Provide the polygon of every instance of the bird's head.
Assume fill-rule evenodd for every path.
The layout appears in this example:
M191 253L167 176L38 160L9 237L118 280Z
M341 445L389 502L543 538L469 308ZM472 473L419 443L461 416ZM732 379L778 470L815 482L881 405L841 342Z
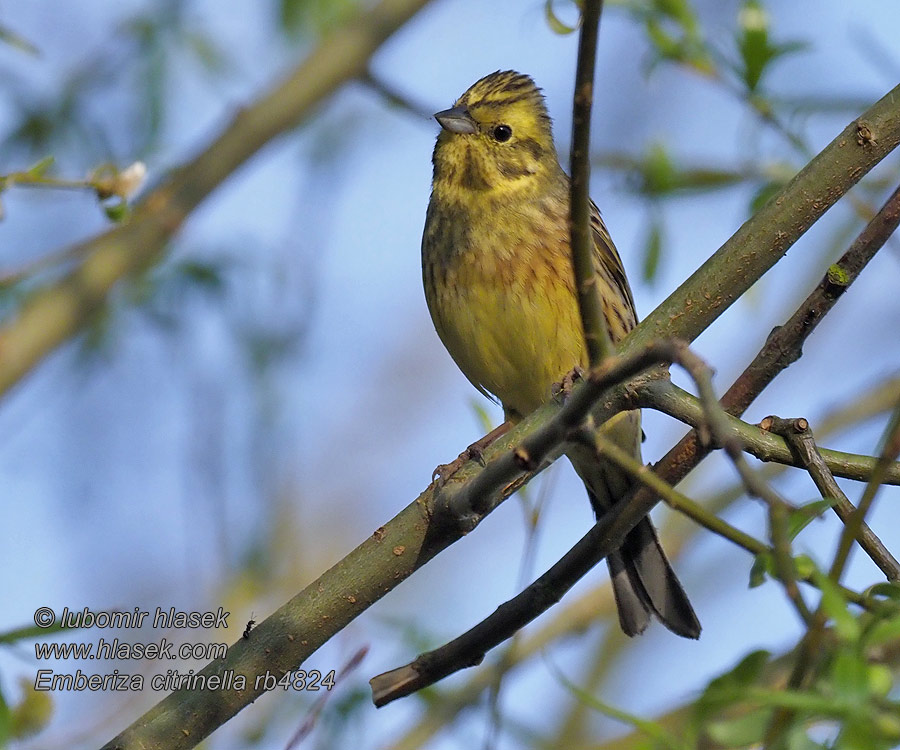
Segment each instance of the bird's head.
M544 179L558 178L560 170L552 137L551 122L541 93L529 76L510 71L492 73L473 84L456 102L452 108L436 113L435 117L442 128L433 153L435 191L444 191L447 197L483 199L488 193L494 198L517 194L523 190L535 190Z

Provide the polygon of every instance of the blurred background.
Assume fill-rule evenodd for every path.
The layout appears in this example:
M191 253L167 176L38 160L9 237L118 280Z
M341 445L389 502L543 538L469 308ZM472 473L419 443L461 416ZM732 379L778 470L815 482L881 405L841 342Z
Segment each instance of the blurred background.
M161 264L123 285L82 334L52 355L0 401L0 634L30 624L36 608L231 610L229 632L169 633L174 641L234 641L249 618L259 622L409 503L428 485L434 467L451 459L503 417L460 374L434 334L421 289L419 246L429 192L436 123L430 118L485 73L510 68L531 74L546 95L560 153L567 165L577 34L565 33L578 11L567 2L434 0L384 45L371 61L371 77L339 89L311 118L257 155L193 213ZM895 0L667 3L607 1L601 29L592 137L593 193L622 255L643 318L847 123L900 81L900 7ZM307 747L592 747L629 730L575 699L559 674L621 709L649 717L679 705L754 648L784 652L803 630L777 583L747 588L753 558L724 540L658 511L676 566L705 628L699 643L676 638L658 626L624 646L602 605L603 565L527 631L536 635L580 600L598 608L486 691L470 687L474 669L377 712L370 704L367 680L468 629L560 557L593 522L583 488L568 465L559 463L312 656L305 668L337 671L364 645L368 657L331 693ZM156 0L33 0L0 6L0 176L53 156L52 174L77 179L102 164L146 163L150 186L209 142L235 112L297 64L327 31L366 4L352 0ZM900 251L896 240L884 249L807 343L804 357L769 388L746 416L807 416L823 445L864 454L876 452L900 379ZM697 349L716 369L722 391L817 282L899 178L894 156L818 223L772 271L698 339ZM0 313L10 318L23 297L59 272L39 261L110 226L92 192L20 188L2 192ZM111 738L164 696L148 689L140 693L84 692L42 694L49 721L21 747L91 747ZM284 748L319 695L279 691L256 702L206 741L214 748ZM713 456L681 486L693 498L722 507L726 519L763 539L767 520L758 502L743 497L730 464ZM36 662L31 639L0 647L0 691L11 706L27 697L37 669L159 673L155 663ZM841 527L830 515L802 532L795 547L826 565ZM645 461L658 459L686 430L665 416L645 414ZM870 523L890 549L900 549L897 488L884 488ZM798 504L818 497L807 475L792 469L775 477L778 489ZM846 581L857 590L881 580L873 564L857 553ZM747 32L762 29L771 53L754 73ZM38 640L91 641L114 635L94 630ZM165 632L118 633L121 640L159 640ZM467 710L448 711L451 692ZM863 485L843 483L853 501Z

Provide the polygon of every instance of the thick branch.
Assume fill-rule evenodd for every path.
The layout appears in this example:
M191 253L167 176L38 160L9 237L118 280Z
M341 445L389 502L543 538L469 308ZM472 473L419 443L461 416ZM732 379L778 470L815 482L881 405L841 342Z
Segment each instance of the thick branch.
M704 330L786 253L796 240L877 163L900 143L900 86L897 86L846 128L761 209L750 219L705 263L643 321L642 325L626 338L623 347L639 346L651 340L676 337L691 340ZM875 142L858 136L863 128L872 129Z
M739 417L776 376L801 356L803 344L816 327L896 229L900 220L900 187L898 187L837 263L831 266L819 284L782 327L773 328L764 346L722 397L721 404L727 413ZM689 474L711 450L711 446L703 446L696 431L691 431L655 465L655 470L672 484L676 484Z

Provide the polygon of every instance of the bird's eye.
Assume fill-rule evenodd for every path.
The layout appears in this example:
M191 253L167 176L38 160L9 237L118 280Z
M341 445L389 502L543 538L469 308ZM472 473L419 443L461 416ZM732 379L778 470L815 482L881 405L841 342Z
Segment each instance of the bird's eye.
M510 126L505 124L501 124L494 127L492 131L492 137L499 142L506 142L512 137L512 130Z

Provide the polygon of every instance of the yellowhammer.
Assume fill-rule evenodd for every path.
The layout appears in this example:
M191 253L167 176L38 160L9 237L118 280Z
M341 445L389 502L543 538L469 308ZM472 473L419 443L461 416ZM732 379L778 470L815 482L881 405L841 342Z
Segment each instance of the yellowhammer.
M433 186L422 242L423 279L427 303L438 335L463 373L483 393L500 399L507 419L516 421L550 399L552 387L576 366L587 366L586 348L576 300L569 244L569 179L559 164L543 96L530 77L511 71L490 74L472 85L451 108L434 115L442 128L433 153ZM649 519L643 519L627 537L619 550L608 558L621 627L630 636L644 631L653 613L671 632L697 639L701 628L688 600L662 550ZM637 324L633 300L620 258L596 207L591 203L595 270L609 332L616 343ZM615 467L599 461L593 451L582 445L571 445L565 451L586 486L594 511L599 515L628 492L633 480ZM603 426L603 433L640 457L640 412L621 413Z

